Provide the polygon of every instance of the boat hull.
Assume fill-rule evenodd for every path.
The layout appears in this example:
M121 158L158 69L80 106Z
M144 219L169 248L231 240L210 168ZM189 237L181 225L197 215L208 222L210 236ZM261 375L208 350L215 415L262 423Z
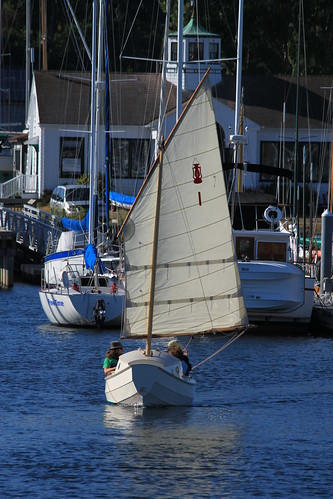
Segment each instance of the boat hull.
M332 302L327 304L323 303L318 303L313 306L313 309L311 321L311 329L315 332L322 332L322 330L333 332L333 306Z
M314 279L306 277L302 269L288 262L274 262L254 261L252 262L239 262L239 268L245 303L247 309L250 322L258 324L262 324L266 325L275 323L279 324L300 325L306 326L310 323L312 311L314 292Z
M105 378L105 392L106 398L109 403L131 406L188 406L192 405L193 401L195 381L191 377L183 376L181 364L179 360L164 352L153 350L152 356L146 357L142 350L137 350L126 353L120 357L115 373L110 375Z
M80 293L67 289L69 290L60 292L53 290L47 291L41 290L39 293L41 304L46 315L52 324L64 326L68 325L79 326L91 326L89 327L103 326L120 327L125 297L124 293L119 294L103 293L94 293L90 292L84 293ZM95 311L98 300L104 301L105 311L101 321L96 321Z

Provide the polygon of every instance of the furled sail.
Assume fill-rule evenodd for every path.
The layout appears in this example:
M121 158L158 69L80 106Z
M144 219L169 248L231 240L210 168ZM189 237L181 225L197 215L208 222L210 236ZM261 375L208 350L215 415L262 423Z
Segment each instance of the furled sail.
M203 333L213 330L226 330L248 324L232 237L232 231L225 188L213 105L208 78L198 88L166 142L161 161L157 161L151 170L136 199L123 228L126 278L126 311L124 337L147 335L149 302L153 300L152 336L166 336ZM154 239L155 216L158 216L157 240ZM154 244L156 248L156 269L152 269ZM156 206L158 198L161 202Z

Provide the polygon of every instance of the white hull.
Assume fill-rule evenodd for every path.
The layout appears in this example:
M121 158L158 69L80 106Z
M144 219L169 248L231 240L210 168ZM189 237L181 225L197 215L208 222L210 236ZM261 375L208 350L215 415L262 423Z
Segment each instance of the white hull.
M90 292L82 293L76 292L69 288L61 291L53 290L46 291L42 289L39 293L40 298L43 309L46 315L52 324L60 325L87 326L93 327L99 325L105 326L120 327L124 303L124 291L117 294L112 294L109 292L94 293ZM96 318L94 311L96 304L98 300L103 300L106 309L101 322L96 322Z
M250 322L278 322L289 323L298 322L306 324L310 322L312 312L314 289L314 279L305 277L304 272L298 267L290 263L284 262L274 262L252 261L250 262L239 262L239 267L245 302Z
M308 276L300 266L293 263L294 247L295 243L291 233L283 230L233 230L236 247L238 247L238 265L245 304L250 322L269 329L274 324L291 328L307 329L311 319L314 294L314 278Z
M106 398L109 403L125 405L152 406L187 406L192 405L194 393L195 382L191 377L183 376L181 362L167 353L154 350L152 357L146 357L142 350L135 350L127 353L121 356L118 363L116 371L105 378L105 390Z

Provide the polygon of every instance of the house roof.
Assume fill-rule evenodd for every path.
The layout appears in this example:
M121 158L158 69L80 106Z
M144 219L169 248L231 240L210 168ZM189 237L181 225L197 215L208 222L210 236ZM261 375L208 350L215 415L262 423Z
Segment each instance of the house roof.
M90 73L74 72L61 74L55 71L36 71L34 74L36 85L40 122L42 124L89 125L90 119ZM161 73L128 73L124 74L110 74L110 123L115 126L141 126L150 123L158 117L159 111L161 80ZM176 107L176 87L167 81L166 86L166 111L170 111ZM184 92L183 97L184 103L189 97L192 92ZM104 100L103 98L101 115L104 116Z
M61 73L54 71L38 71L34 73L36 85L40 119L40 124L81 125L90 125L90 73L75 72ZM129 73L119 74L111 73L110 80L111 105L110 110L110 123L115 126L140 126L148 124L158 118L160 99L161 73ZM243 75L244 99L244 116L264 128L280 128L283 120L283 103L286 103L285 127L295 129L296 91L296 78L267 75ZM328 111L331 109L330 94L333 83L333 76L311 76L300 78L299 101L299 128L305 129L308 127L320 129L326 124L331 124L332 114ZM235 107L235 77L224 75L222 81L213 88L213 96L232 109ZM176 107L176 86L167 81L166 90L167 112L174 111ZM183 103L188 100L192 92L183 92ZM101 115L104 116L104 100L103 98Z
M296 100L296 78L265 75L243 75L244 99L244 114L246 118L252 120L262 127L267 128L280 128L283 117L283 103L286 102L286 114L285 118L286 128L295 128ZM308 76L307 78L301 77L299 89L299 128L322 128L324 124L331 123L332 115L329 111L332 105L330 101L330 94L333 83L333 76ZM235 109L235 76L223 76L222 82L215 86L213 90L213 95L229 107Z

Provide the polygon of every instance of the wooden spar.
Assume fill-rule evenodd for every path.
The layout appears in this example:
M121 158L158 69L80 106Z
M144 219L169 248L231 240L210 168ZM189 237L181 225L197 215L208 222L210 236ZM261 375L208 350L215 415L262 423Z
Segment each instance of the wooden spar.
M156 201L155 218L153 238L152 264L149 301L148 314L147 334L146 343L146 356L151 356L151 341L152 337L153 317L154 302L155 288L156 272L157 250L158 241L159 223L160 213L161 191L162 178L163 158L163 139L162 141L162 145L159 157L159 161L158 168L159 168L157 186Z

